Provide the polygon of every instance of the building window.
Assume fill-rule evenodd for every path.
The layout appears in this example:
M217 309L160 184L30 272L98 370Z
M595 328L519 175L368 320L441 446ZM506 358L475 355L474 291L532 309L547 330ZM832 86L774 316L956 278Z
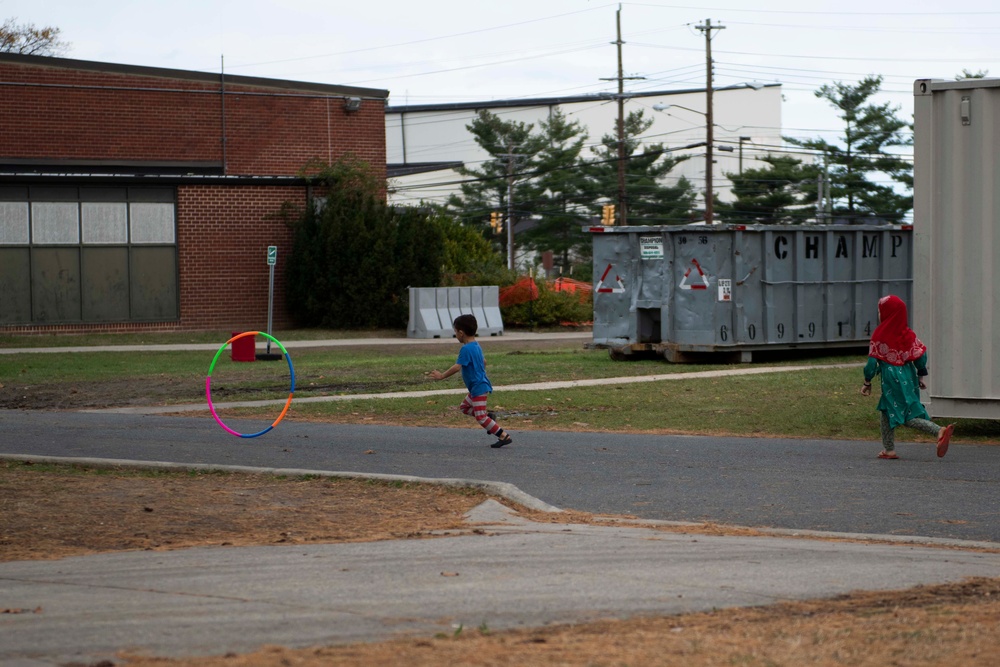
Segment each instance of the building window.
M128 205L123 202L100 203L96 202L83 202L81 206L82 238L84 244L128 244Z
M179 320L179 298L176 237L176 193L174 188L8 186L0 183L0 324L13 325L165 321Z
M0 245L22 245L29 243L29 208L27 202L14 202L0 201Z
M173 244L175 237L174 205L162 203L131 203L130 212L132 243L141 244Z
M31 202L31 218L32 242L41 245L66 244L79 244L79 203L45 202Z

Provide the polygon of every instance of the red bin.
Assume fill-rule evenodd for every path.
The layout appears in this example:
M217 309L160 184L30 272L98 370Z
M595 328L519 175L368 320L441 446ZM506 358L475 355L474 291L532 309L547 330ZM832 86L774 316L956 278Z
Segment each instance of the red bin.
M243 362L250 362L255 361L255 335L248 335L233 341L231 344L231 357L232 361ZM233 332L232 337L238 336L241 332Z

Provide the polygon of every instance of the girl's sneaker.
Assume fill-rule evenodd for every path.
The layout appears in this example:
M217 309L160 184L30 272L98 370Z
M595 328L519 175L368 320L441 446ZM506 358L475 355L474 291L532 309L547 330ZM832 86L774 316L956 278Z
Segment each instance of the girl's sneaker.
M504 446L512 443L512 438L509 433L505 433L503 437L499 438L495 443L491 444L491 448L500 448Z
M944 457L948 450L950 441L955 428L955 424L951 424L941 429L937 441L936 452L938 457Z

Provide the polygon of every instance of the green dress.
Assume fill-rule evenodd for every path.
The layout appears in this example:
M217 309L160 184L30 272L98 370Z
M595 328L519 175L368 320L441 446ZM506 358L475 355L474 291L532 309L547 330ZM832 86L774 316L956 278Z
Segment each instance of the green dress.
M881 375L881 398L876 409L885 413L889 419L890 427L895 428L914 418L931 419L921 402L918 376L927 375L927 353L899 367L870 356L864 369L865 382L871 382L875 375Z

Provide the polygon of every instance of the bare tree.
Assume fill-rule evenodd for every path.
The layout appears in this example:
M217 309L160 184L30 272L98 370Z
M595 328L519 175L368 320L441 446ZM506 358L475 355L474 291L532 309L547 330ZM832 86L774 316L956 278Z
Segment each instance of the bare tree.
M47 26L41 29L30 23L17 24L17 18L8 18L0 26L0 52L13 53L25 55L55 56L62 55L68 50L69 44L60 40L61 28Z

